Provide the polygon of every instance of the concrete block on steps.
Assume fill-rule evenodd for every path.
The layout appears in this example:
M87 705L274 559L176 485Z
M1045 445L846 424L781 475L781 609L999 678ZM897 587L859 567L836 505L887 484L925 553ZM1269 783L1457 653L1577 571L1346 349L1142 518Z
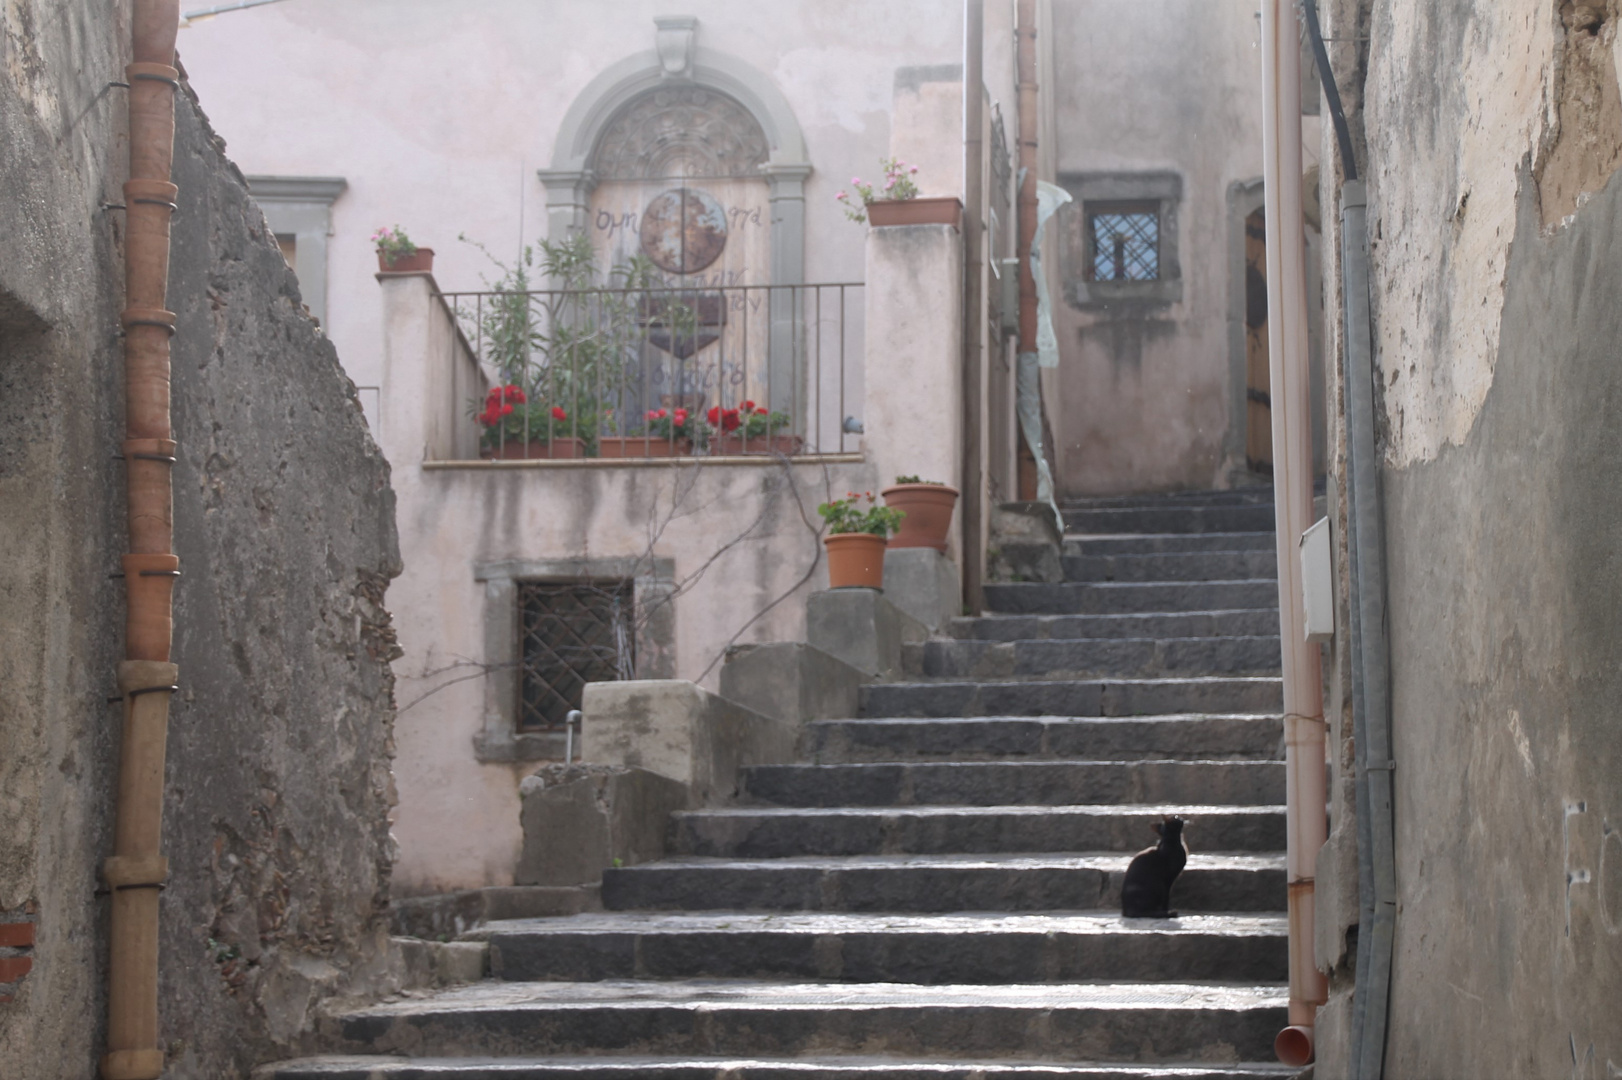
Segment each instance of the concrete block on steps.
M906 614L911 616L931 632L939 631L949 619L961 614L961 592L957 567L953 561L932 548L892 548L887 550L884 561L884 597Z
M853 716L859 706L859 689L871 676L817 647L799 642L740 645L728 650L720 676L720 696L770 718L793 723Z
M483 979L488 965L489 945L485 942L439 942L410 937L394 937L391 942L399 949L402 965L402 989L409 990L435 988L477 982Z
M687 807L689 793L686 785L643 769L616 765L576 764L546 766L521 783L523 848L514 876L519 885L567 886L600 882L604 867L642 863L664 856L664 838L670 813Z
M989 528L987 580L999 582L1059 582L1065 580L1062 561L1063 539L1051 505L1033 501L1003 503L993 508Z
M737 790L739 769L751 765L793 761L799 724L763 715L681 679L594 683L586 685L583 698L582 747L584 760L596 764L640 768L687 786L692 805L708 805L731 796Z
M881 680L896 679L902 672L901 647L903 643L924 641L929 635L928 627L892 603L880 591L864 588L843 588L812 593L807 602L807 642L871 677Z

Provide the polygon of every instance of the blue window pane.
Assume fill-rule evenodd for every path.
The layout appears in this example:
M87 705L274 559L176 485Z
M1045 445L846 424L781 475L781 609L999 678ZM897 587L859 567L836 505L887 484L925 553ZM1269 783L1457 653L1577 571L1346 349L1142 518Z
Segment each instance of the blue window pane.
M1114 213L1098 212L1090 216L1093 247L1093 279L1099 281L1153 281L1159 278L1158 251L1158 215L1151 212Z

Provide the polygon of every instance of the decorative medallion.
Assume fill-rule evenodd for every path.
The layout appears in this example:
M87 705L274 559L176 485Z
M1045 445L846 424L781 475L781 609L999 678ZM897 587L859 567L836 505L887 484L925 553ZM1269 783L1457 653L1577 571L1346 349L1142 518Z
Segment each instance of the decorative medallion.
M657 266L670 273L684 275L698 272L716 261L724 250L727 240L727 219L724 207L710 194L699 189L684 188L665 191L651 200L641 216L640 237L642 249Z

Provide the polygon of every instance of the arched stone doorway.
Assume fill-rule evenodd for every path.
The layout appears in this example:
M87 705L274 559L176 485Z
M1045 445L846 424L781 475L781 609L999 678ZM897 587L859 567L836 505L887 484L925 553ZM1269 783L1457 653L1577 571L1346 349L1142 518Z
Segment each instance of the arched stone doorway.
M741 61L691 45L669 48L662 36L659 48L622 60L588 84L561 123L552 167L538 173L547 189L550 237L555 241L577 232L589 235L603 265L621 264L632 255L647 255L677 288L693 291L700 332L672 340L667 363L673 369L664 394L693 404L701 394L709 404L733 404L749 398L789 412L805 392L792 289L803 282L805 146L792 110L769 78ZM681 32L692 33L696 22L660 19L660 35Z

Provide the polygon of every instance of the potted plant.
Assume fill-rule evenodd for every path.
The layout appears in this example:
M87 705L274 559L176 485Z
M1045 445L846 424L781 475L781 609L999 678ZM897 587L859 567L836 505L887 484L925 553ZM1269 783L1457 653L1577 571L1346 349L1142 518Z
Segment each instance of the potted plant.
M856 197L842 190L835 196L843 205L849 220L878 227L905 225L947 224L959 229L961 225L962 203L955 197L921 197L915 179L918 167L890 157L879 162L886 178L878 188L855 177L850 181Z
M737 409L726 409L716 406L708 411L709 426L720 429L714 440L714 452L722 455L746 453L777 453L792 455L801 451L802 439L788 431L793 421L787 413L770 410L746 399Z
M514 383L490 388L475 419L484 429L481 435L481 457L493 460L576 459L586 457L587 440L574 433L578 426L571 423L569 412L561 406L550 406L531 400L522 388Z
M831 532L822 539L828 552L830 588L860 587L882 589L884 557L888 537L901 523L904 514L900 510L878 505L871 492L860 494L852 492L845 498L820 504L817 510ZM868 505L864 510L859 504L865 499Z
M376 248L380 272L431 272L434 254L433 249L417 247L399 225L389 228L378 228L371 238Z
M905 516L897 534L889 543L894 547L932 547L943 553L947 550L947 538L958 494L957 490L941 482L921 480L919 476L898 476L894 485L880 492L886 505L902 511Z
M662 408L647 411L645 434L636 436L602 436L599 440L599 456L606 458L645 458L683 456L691 454L695 442L702 443L708 435L708 430L702 419L691 415L685 407Z

